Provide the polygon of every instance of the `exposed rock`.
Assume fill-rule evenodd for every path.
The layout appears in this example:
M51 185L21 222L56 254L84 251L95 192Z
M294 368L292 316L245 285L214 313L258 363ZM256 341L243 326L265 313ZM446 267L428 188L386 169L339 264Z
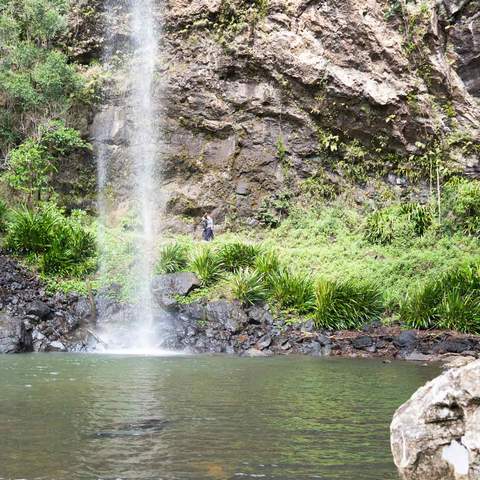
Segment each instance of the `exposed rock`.
M177 295L181 296L185 296L187 295L196 288L200 287L200 282L194 273L186 272L180 272L178 273L168 274L156 276L152 281L152 288L153 294L157 302L160 306L169 307L176 304L177 302L175 298Z
M46 303L39 300L36 300L27 305L26 312L29 315L33 315L37 317L41 320L46 319L52 312L50 307Z
M231 333L237 333L241 331L248 322L248 317L245 311L239 302L230 302L222 300L208 303L206 310L207 317L209 321L219 324L227 331Z
M245 222L252 222L261 203L286 188L283 160L288 159L289 177L293 179L293 189L303 180L324 171L340 185L346 172L331 167L337 163L321 145L318 132L332 133L341 142L354 142L369 153L382 146L381 167L386 167L384 158L418 153L418 142L439 131L447 135L457 128L477 140L480 117L474 96L478 96L479 83L478 38L478 2L427 2L427 16L411 14L412 28L423 33L416 41L426 53L419 65L405 52L404 17L385 18L390 4L380 0L347 0L328 2L296 0L270 0L265 11L260 14L253 3L240 0L227 2L207 0L169 0L165 3L155 2L155 14L164 26L162 53L156 61L157 75L154 96L159 128L163 130L162 156L163 162L162 189L169 216L196 217L204 210L216 210L222 219L228 213ZM119 202L123 207L130 194L128 149L130 107L118 101L133 85L125 67L112 70L106 102L97 113L91 129L96 148L108 152ZM92 26L76 25L73 38L79 43L78 57L91 55L98 47L98 42L87 43L85 32L97 32L102 19L112 29L111 36L98 34L99 42L111 39L115 53L127 61L131 43L126 12L120 7L91 18ZM458 164L473 174L479 175L478 158L459 151ZM406 189L409 180L393 170L384 175L395 189ZM182 221L170 221L169 228L179 231L193 230L192 224ZM442 110L447 101L455 111L454 121ZM418 2L408 2L411 8L419 7ZM435 3L443 3L442 9L434 8ZM95 9L99 2L91 0Z
M395 462L404 480L472 480L480 478L480 361L477 360L461 367L449 370L417 391L412 398L397 410L391 425L391 444Z
M402 331L394 340L394 345L401 349L408 351L412 351L415 347L417 343L417 333L414 331Z
M357 349L366 349L373 346L373 339L369 336L360 336L356 338L352 341L352 343L353 347Z

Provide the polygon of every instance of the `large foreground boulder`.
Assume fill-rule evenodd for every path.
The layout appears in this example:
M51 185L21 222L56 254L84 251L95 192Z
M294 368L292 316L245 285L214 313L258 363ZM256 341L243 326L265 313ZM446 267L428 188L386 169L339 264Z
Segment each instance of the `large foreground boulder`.
M32 351L32 329L27 323L2 312L0 314L0 354L9 353L15 353L28 351Z
M395 414L391 426L391 446L395 462L404 480L471 480L480 478L480 359L458 368L452 368L417 391L410 400L400 407Z
M188 272L179 272L177 273L167 274L156 276L152 281L152 291L157 304L162 307L170 307L177 304L176 296L186 296L193 290L200 287L200 282L194 273Z

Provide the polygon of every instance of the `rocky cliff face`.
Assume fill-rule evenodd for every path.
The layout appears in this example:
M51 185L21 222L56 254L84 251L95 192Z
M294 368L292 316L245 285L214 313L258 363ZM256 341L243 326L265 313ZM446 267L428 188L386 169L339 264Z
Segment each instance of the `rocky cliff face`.
M480 475L480 411L478 399L480 398L480 361L475 361L464 366L450 370L420 389L413 397L396 412L391 427L391 441L395 462L404 480L471 480L478 479Z
M330 191L339 191L347 180L366 187L373 176L405 190L409 185L409 171L419 171L433 144L448 145L455 164L470 175L479 175L478 150L470 147L479 137L480 7L476 1L446 0L424 2L388 0L168 0L156 3L158 22L163 25L162 54L157 63L156 109L164 140L159 153L163 163L159 186L165 193L166 212L183 219L198 215L203 209L214 209L220 218L228 215L252 220L261 203L285 190L297 195L304 180L309 179L331 187ZM91 133L99 150L112 157L110 177L118 201L128 198L129 111L121 101L132 86L123 66L129 53L128 20L119 1L102 16L80 14L70 41L77 45L77 58L97 56L108 35L110 41L108 55L111 78L105 99L92 124ZM95 10L106 7L100 2L83 2Z

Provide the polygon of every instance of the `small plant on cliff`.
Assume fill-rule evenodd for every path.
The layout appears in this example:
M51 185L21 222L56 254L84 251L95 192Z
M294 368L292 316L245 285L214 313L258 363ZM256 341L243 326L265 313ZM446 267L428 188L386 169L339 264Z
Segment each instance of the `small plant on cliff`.
M249 268L240 268L232 277L230 282L232 291L234 297L243 303L252 305L259 302L264 301L267 297L268 291L264 281L265 279L265 275L256 270Z
M381 294L376 287L368 284L352 280L344 282L334 282L326 280L319 280L316 285L315 290L315 320L317 327L338 330L351 330L361 328L366 322L380 319L382 313L384 308Z
M160 253L160 257L156 269L157 273L163 274L167 274L179 272L185 269L188 264L188 251L186 246L178 243L173 243L163 247Z
M218 256L224 269L229 272L235 272L242 268L251 267L254 265L256 259L260 252L259 246L252 244L237 242L222 245L218 251Z
M210 286L222 277L223 269L223 265L221 260L217 254L210 248L202 248L194 257L189 266L189 267L197 276L204 287Z
M270 296L282 309L293 310L301 314L308 313L313 309L314 301L314 292L312 279L307 275L293 273L290 269L282 268L275 272L269 276L269 282Z

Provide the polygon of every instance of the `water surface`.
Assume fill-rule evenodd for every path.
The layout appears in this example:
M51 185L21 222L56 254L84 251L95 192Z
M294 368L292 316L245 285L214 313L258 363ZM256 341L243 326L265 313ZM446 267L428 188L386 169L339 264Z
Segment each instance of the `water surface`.
M247 359L224 357L132 357L92 355L38 354L34 355L0 356L0 479L53 480L147 480L221 480L258 478L281 480L319 479L326 480L397 480L389 449L389 425L393 411L420 386L439 373L437 368L404 363L383 364L377 361L308 358L304 357Z

